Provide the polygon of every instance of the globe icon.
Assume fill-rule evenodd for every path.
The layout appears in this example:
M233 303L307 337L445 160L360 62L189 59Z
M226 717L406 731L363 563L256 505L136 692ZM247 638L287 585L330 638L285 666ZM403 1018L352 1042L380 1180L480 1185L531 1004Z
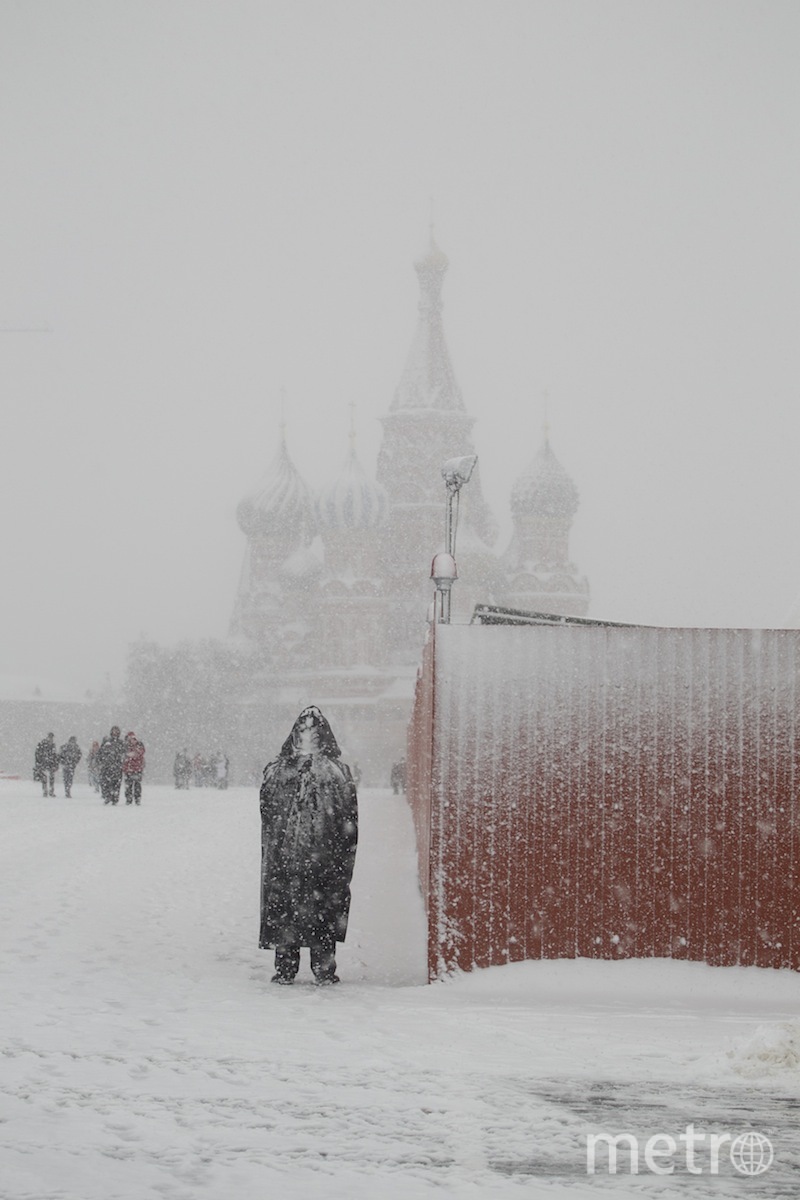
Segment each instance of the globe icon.
M768 1170L773 1161L774 1153L772 1144L769 1138L759 1132L753 1131L748 1131L736 1137L731 1144L729 1153L731 1162L736 1171L745 1176L755 1176L763 1173Z

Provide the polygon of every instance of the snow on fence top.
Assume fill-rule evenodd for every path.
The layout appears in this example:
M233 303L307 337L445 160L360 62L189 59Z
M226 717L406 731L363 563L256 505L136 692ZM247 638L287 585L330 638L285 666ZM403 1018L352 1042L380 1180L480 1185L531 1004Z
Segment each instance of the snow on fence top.
M800 662L800 630L674 629L568 624L549 626L436 626L426 647L410 731L408 765L409 797L415 813L422 885L428 907L430 975L530 958L655 956L800 969L800 938L796 900L800 866L796 700Z

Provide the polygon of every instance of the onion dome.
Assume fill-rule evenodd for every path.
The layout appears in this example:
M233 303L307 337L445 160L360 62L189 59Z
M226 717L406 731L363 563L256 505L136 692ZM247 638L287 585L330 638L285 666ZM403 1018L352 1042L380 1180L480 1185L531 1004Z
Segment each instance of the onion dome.
M288 529L311 529L313 525L313 510L311 493L288 455L285 439L282 439L278 454L261 485L253 492L242 500L237 509L237 518L240 528L248 536L270 533L277 528Z
M511 508L514 516L537 516L559 518L572 518L578 509L578 491L572 480L556 458L546 438L544 444L530 466L514 484L511 495Z
M351 434L351 446L341 474L337 480L318 494L315 505L318 522L323 532L329 531L374 529L383 523L388 511L388 495L383 486L368 477L357 458Z

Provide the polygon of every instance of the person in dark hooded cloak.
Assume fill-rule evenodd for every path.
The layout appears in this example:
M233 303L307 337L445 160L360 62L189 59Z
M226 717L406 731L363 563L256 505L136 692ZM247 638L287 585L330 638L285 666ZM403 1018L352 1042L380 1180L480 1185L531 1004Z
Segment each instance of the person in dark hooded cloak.
M265 767L261 789L262 843L260 948L275 948L275 983L291 984L298 970L301 947L309 947L312 973L319 984L336 984L335 943L345 941L350 903L350 887L357 845L357 793L349 767L341 761L341 752L328 722L317 707L311 705L300 713L277 758Z

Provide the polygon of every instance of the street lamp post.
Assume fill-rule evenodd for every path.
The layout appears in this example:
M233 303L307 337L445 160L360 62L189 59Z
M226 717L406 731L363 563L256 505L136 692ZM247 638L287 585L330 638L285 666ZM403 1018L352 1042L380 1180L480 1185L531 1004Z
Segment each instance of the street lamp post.
M455 457L444 463L441 468L447 491L445 518L445 551L434 556L431 569L431 576L436 588L434 619L437 623L450 623L452 585L458 577L455 555L460 489L469 481L477 460L477 455Z

